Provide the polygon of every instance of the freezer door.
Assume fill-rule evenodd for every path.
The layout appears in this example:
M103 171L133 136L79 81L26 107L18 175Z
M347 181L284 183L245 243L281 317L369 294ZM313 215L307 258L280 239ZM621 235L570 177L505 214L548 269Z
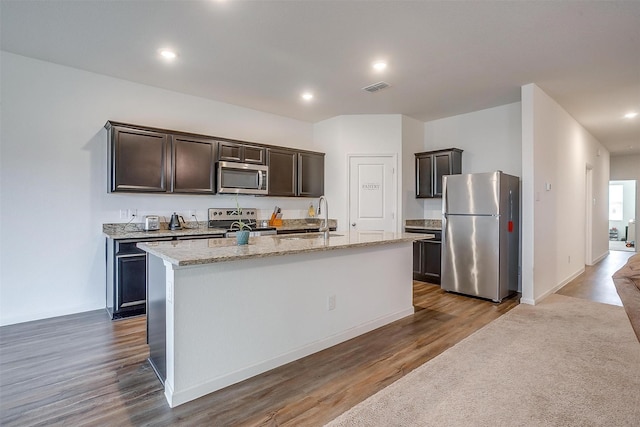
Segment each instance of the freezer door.
M444 176L443 203L443 212L448 214L493 215L499 214L500 196L499 198L500 179L501 173L497 172L471 174L451 175Z
M448 215L444 224L441 282L443 290L500 301L499 246L499 226L500 222L498 216L468 216Z

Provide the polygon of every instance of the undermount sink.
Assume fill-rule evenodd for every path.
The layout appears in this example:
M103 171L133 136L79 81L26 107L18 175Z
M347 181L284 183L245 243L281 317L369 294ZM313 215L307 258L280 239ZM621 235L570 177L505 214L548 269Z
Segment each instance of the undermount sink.
M322 238L324 237L322 233L308 233L306 234L297 234L291 235L279 236L280 239L285 240L305 240L309 239ZM330 232L329 237L339 237L344 236L341 234L331 233Z

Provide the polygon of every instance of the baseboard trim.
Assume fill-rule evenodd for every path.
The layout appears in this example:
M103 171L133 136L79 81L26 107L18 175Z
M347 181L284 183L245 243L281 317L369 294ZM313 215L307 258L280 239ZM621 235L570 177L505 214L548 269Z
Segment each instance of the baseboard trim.
M585 267L583 267L554 287L535 299L534 303L531 305L535 305L539 303L543 300L550 295L555 293L567 284L573 280L585 271Z
M167 380L165 383L165 397L172 408L218 390L291 362L315 353L343 342L403 318L414 314L414 306L410 307L355 327L343 332L308 344L300 348L289 351L279 356L214 379L182 391L175 392Z
M608 250L606 251L598 257L591 262L593 263L588 265L594 265L598 263L604 259L604 258L610 254L610 251Z

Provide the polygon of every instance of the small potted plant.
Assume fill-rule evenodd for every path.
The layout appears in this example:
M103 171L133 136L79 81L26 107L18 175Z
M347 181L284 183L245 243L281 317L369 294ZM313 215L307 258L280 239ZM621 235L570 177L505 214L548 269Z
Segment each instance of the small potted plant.
M244 245L248 244L249 235L251 228L249 223L245 223L241 218L231 224L230 229L233 230L237 227L236 238L237 245ZM242 213L242 209L240 208L238 200L236 195L236 211L239 218Z

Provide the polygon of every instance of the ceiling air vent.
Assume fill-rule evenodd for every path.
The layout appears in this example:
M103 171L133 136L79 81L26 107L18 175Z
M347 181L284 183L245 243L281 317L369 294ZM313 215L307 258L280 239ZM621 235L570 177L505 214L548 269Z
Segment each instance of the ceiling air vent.
M382 81L381 82L375 83L365 87L362 89L368 92L373 93L389 87L391 85L387 83Z

